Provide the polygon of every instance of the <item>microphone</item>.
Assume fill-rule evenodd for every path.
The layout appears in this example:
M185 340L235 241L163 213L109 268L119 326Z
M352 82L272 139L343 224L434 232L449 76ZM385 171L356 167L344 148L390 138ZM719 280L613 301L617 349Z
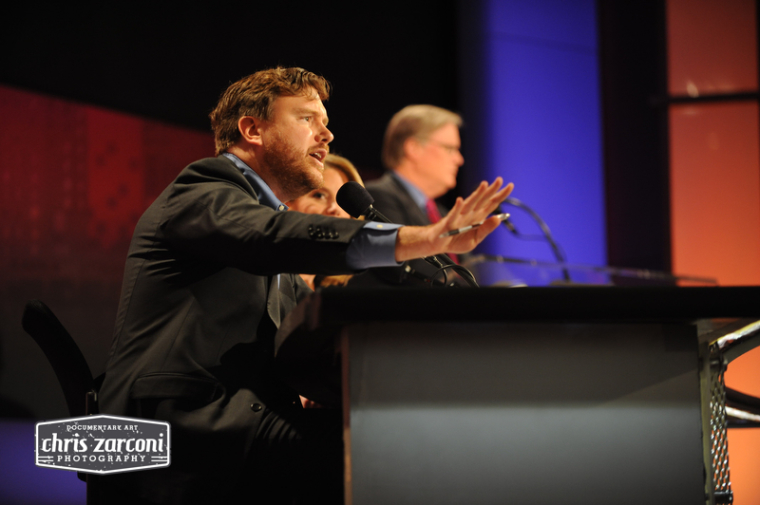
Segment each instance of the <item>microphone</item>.
M351 216L357 218L364 216L366 220L391 223L391 220L386 217L373 207L374 199L366 189L360 184L354 181L350 181L341 186L336 195L336 200L339 206Z

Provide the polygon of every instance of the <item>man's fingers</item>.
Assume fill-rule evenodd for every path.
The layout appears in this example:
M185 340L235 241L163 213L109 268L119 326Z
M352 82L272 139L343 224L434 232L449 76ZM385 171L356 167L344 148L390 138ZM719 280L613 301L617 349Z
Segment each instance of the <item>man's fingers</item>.
M470 194L464 201L464 205L461 212L464 214L470 212L473 207L474 209L476 204L489 187L486 181L482 181L473 193Z
M483 224L472 230L453 238L452 242L456 243L456 247L464 247L470 250L481 241L497 227L499 226L500 220L494 216L488 217L506 199L514 187L511 182L502 188L503 181L502 177L498 177L490 185L483 180L476 190L465 199L457 198L455 205L439 225L442 230L448 231L483 222ZM450 249L449 252L458 252Z
M513 183L510 183L502 188L497 185L492 185L489 192L483 195L483 197L476 210L483 212L487 215L493 213L498 207L509 195L514 187Z
M478 244L484 239L492 232L499 227L502 222L500 218L496 216L491 216L479 227L475 229L476 233L476 240Z
M454 205L447 215L450 214L454 216L456 216L461 213L461 210L464 204L464 201L462 197L457 197Z
M492 232L498 227L502 220L495 216L491 216L483 222L483 224L469 231L452 237L448 247L446 248L446 252L459 253L464 253L469 252L473 249Z
M492 197L490 202L491 206L489 213L494 211L511 193L514 187L514 183L509 183Z
M490 202L499 191L503 183L502 177L498 177L489 185L484 181L471 196L466 203L468 204L465 208L464 212L470 212L474 210L481 211L484 204L489 208L488 212L492 211Z

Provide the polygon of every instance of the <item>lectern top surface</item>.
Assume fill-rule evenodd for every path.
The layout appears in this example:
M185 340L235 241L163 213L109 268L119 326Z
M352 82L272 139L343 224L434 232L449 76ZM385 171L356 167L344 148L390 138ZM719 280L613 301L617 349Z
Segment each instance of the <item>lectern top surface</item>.
M361 321L492 321L561 320L566 321L599 320L618 321L642 320L659 321L668 320L683 321L717 318L760 318L760 287L554 287L532 288L436 288L376 289L328 288L311 295L292 316L296 318L307 317L312 327L324 325L338 325Z

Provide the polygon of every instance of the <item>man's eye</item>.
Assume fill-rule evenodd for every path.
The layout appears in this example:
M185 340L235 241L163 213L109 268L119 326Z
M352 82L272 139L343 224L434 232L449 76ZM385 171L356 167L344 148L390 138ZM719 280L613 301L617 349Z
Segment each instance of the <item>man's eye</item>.
M303 117L302 119L308 122L311 122L313 118L308 116L307 117Z
M326 198L326 194L322 192L318 191L312 194L312 198L317 199L322 199Z

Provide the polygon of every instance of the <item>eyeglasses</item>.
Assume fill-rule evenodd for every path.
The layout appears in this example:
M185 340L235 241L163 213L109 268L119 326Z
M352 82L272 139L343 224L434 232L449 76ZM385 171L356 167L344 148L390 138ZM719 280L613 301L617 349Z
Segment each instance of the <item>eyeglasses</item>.
M419 139L423 142L429 142L434 144L446 150L449 155L453 155L456 153L460 153L460 146L444 143L435 140L429 139Z

